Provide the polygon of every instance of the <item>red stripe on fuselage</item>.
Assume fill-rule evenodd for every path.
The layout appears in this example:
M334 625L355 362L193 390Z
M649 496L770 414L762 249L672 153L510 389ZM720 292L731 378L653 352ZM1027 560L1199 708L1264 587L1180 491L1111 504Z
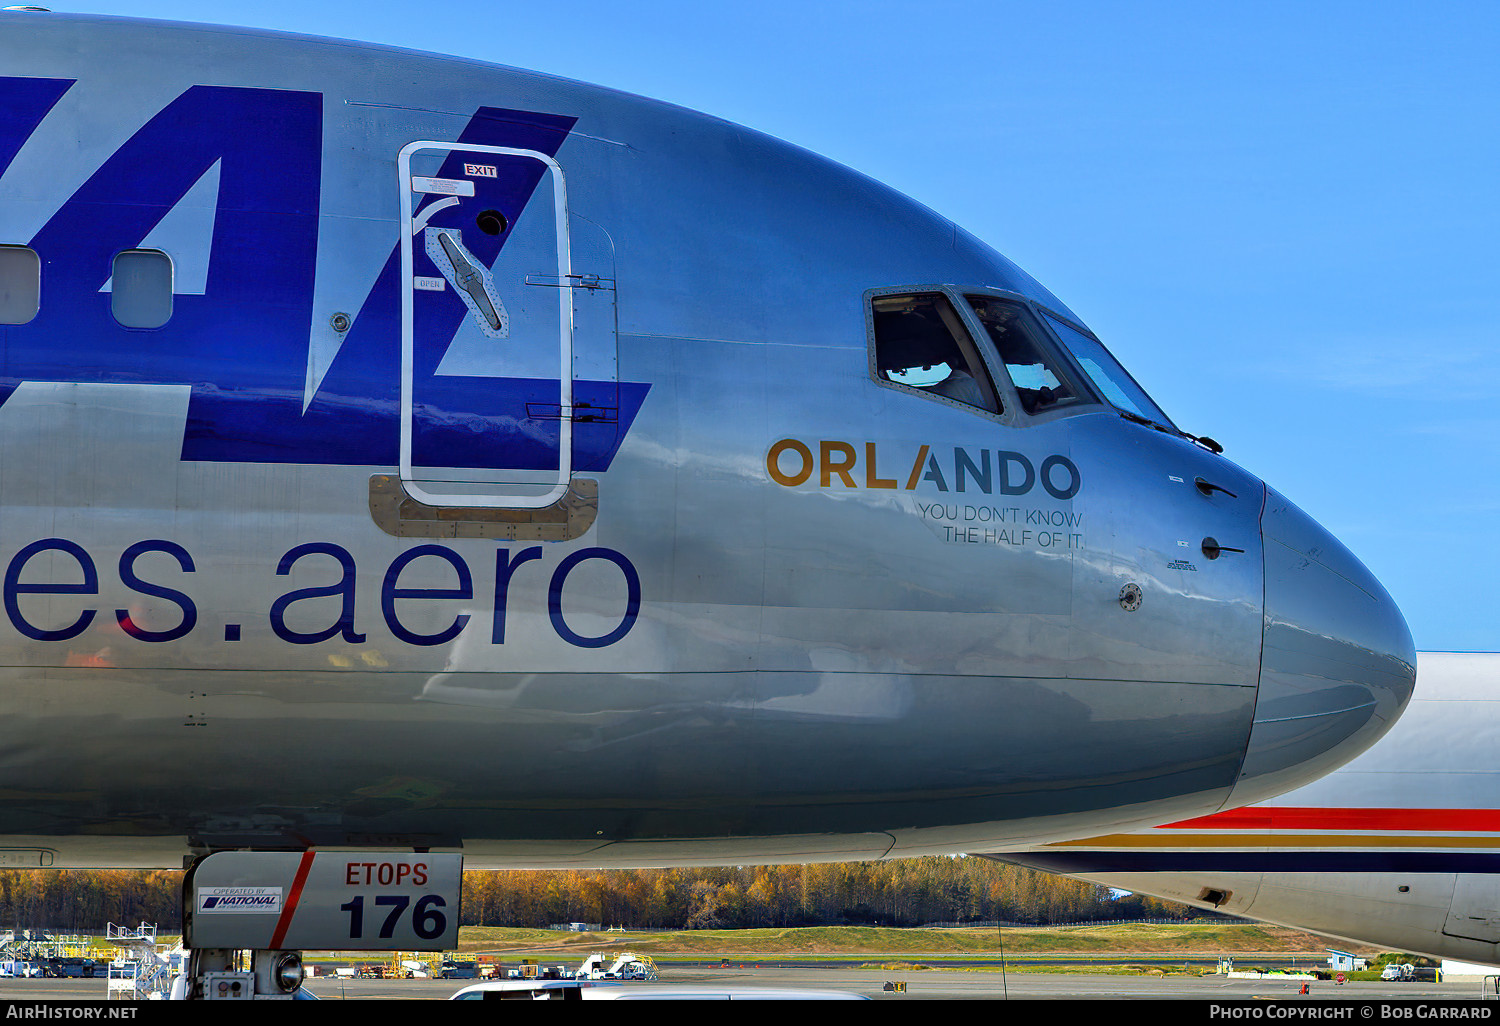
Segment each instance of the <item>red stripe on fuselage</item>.
M1274 807L1249 807L1169 824L1156 829L1313 830L1355 830L1500 832L1500 809L1425 809Z

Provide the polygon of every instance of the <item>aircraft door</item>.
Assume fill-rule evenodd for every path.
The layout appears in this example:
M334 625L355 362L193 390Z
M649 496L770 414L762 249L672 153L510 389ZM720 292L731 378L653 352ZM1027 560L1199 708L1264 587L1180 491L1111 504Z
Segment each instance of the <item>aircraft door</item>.
M1442 931L1444 935L1476 940L1493 944L1500 943L1500 887L1490 875L1468 873L1458 875L1449 913Z
M590 266L576 275L564 173L555 158L537 151L487 145L424 141L408 144L400 153L402 299L400 393L400 472L403 485L410 496L433 506L535 509L552 505L567 492L574 469L586 469L598 434L611 431L604 417L616 407L613 262L607 234L585 221L584 248ZM583 379L582 411L575 410L575 374ZM590 444L575 460L577 424Z

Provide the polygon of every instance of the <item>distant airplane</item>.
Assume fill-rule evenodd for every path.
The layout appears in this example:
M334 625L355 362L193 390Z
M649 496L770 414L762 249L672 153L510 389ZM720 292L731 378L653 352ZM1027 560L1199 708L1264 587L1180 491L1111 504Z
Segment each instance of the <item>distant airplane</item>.
M1396 720L1414 685L1412 640L1396 605L1356 558L1296 506L1173 424L1069 308L1013 264L941 216L854 172L790 145L689 110L531 72L338 40L41 12L0 13L0 566L0 865L173 867L195 858L197 947L294 949L293 908L316 904L372 944L437 943L449 893L320 893L318 851L406 852L400 860L347 857L329 878L368 888L459 876L451 867L583 867L849 860L1009 848L1219 812L1302 784L1364 750ZM234 917L273 925L257 943L202 939Z
M1381 742L1343 768L1294 792L1258 805L1135 832L1056 844L1041 851L1003 856L1004 860L1221 911L1411 953L1500 965L1500 772L1492 755L1500 703L1500 654L1424 653L1418 659L1421 687L1399 723Z

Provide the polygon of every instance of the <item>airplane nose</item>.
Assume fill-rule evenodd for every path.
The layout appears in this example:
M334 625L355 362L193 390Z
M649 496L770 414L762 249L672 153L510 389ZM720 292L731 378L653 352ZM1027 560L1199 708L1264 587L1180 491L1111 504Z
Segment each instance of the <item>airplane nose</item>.
M1409 701L1415 681L1415 650L1408 626L1388 593L1354 555L1308 515L1269 487L1262 522L1265 569L1265 600L1261 674L1251 734L1241 772L1225 806L1244 806L1280 794L1316 779L1359 754L1383 735Z

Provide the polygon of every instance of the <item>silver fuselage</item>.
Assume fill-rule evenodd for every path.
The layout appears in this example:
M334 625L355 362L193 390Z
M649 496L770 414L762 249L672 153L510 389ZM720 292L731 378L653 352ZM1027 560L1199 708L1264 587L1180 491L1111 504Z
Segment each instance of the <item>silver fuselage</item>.
M586 866L809 861L993 850L1211 813L1300 785L1371 745L1402 710L1414 684L1412 641L1388 594L1336 540L1257 478L1176 432L1125 419L1102 395L1028 415L963 297L994 296L1077 323L1068 308L1010 262L935 213L842 166L724 121L605 89L513 69L338 41L98 18L1 13L0 245L41 265L36 317L5 325L0 426L0 859L15 865L175 865L190 848L334 846L462 848L469 866ZM1003 409L996 414L889 384L874 373L870 298L895 290L949 295L980 347ZM123 253L167 254L174 276L168 319L132 300Z

